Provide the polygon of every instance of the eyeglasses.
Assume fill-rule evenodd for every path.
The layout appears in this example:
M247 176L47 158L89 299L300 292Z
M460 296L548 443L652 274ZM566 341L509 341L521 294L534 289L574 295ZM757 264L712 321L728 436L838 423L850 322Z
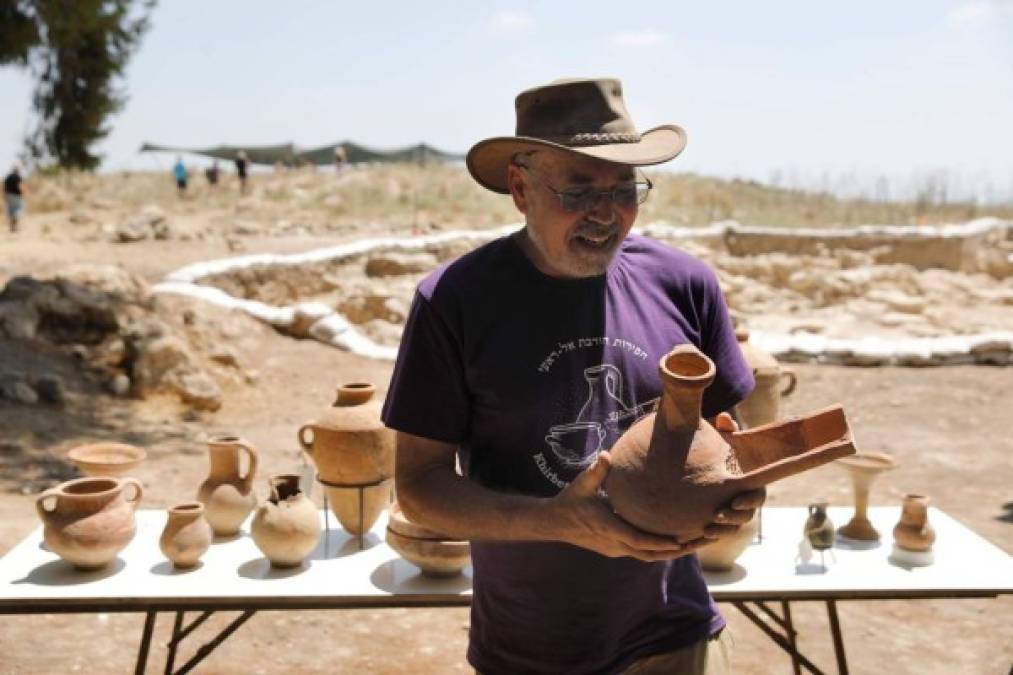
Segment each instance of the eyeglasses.
M619 208L627 209L645 203L654 184L645 176L643 181L639 181L618 185L608 190L596 190L592 188L572 188L564 190L557 190L542 179L542 184L559 199L562 210L569 212L587 212L593 210L602 196L607 196L613 205ZM517 166L533 174L539 173L530 167L522 165Z

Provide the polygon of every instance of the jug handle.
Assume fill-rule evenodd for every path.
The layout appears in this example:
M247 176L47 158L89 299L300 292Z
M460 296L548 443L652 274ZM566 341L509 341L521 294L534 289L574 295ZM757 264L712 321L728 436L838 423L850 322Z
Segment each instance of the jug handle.
M783 397L790 395L795 390L797 383L797 378L795 372L789 369L785 369L782 373L782 377L788 376L788 384L784 390L779 394Z
M61 492L59 487L53 487L41 493L36 500L36 509L41 520L46 521L48 515L55 511L56 506L55 502L53 509L48 509L44 506L44 502L50 498L54 498L58 501Z
M138 508L144 492L141 482L135 478L129 477L121 479L121 484L125 487L129 485L134 487L136 493L133 499L127 500L134 510Z
M300 444L305 452L311 455L313 451L312 442L305 439L305 433L307 430L312 431L313 427L312 423L307 423L300 428L297 435ZM315 439L315 432L314 434L314 441Z
M246 474L242 479L246 487L251 487L256 471L258 463L257 455L253 448L244 443L238 443L240 448L247 453L249 463Z

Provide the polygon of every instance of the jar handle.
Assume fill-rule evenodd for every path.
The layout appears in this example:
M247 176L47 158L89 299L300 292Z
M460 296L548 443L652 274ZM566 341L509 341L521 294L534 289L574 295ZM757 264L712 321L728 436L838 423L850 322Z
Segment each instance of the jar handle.
M797 378L795 372L789 369L785 369L781 374L782 377L787 377L788 381L788 384L780 395L783 397L789 396L795 389L797 384Z
M138 479L131 477L127 477L122 479L121 478L121 483L124 487L129 486L133 486L135 490L135 495L133 499L128 499L127 501L133 508L135 510L137 509L143 496L144 491L141 483Z
M300 428L297 435L300 444L306 453L312 455L313 451L312 443L315 438L315 431L312 439L307 442L305 435L306 431L313 431L313 423L307 423Z
M37 497L35 504L37 512L41 520L45 522L49 514L55 511L61 491L58 486L46 490ZM53 505L53 509L47 509L43 503L49 498L53 498L57 501Z
M258 460L256 452L250 445L241 442L237 445L247 454L249 462L246 475L242 477L244 484L247 488L251 488L258 464Z

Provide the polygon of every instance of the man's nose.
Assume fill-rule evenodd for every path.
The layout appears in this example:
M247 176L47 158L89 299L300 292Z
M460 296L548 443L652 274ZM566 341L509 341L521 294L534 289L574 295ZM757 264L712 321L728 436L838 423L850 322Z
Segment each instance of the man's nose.
M606 225L612 224L616 218L616 214L611 192L601 191L595 197L593 205L588 214L588 218L595 222Z

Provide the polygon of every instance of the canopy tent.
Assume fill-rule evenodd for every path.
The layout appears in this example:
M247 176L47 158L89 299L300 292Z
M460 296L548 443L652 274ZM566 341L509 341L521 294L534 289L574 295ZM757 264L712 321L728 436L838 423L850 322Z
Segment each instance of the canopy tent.
M300 150L290 143L270 146L239 146L223 145L199 149L144 143L139 152L160 152L196 154L228 161L234 160L240 150L244 150L250 163L272 165L280 162L287 165L297 165L307 162L319 165L329 165L334 163L336 148L344 148L347 163L377 162L412 162L422 164L430 162L447 162L462 161L465 156L440 151L424 143L388 151L378 151L348 141L305 150Z

